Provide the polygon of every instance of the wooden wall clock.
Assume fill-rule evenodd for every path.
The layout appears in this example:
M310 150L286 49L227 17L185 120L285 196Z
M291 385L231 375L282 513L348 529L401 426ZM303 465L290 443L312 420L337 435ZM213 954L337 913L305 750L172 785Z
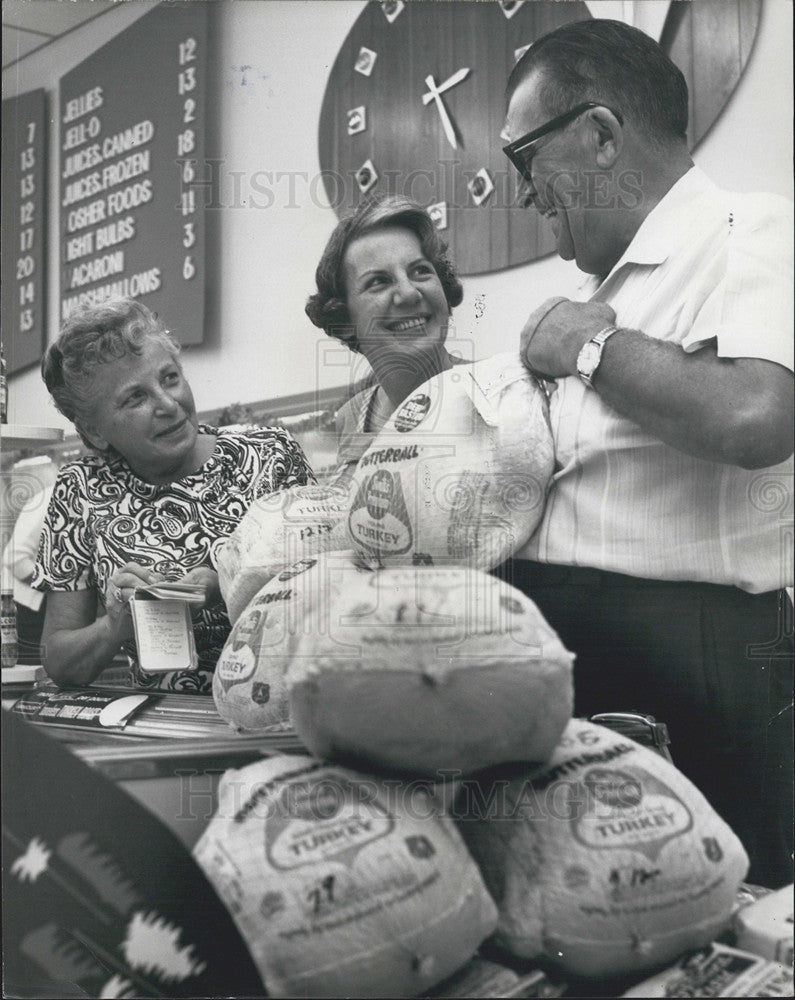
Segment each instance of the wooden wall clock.
M363 10L342 45L329 76L320 114L319 155L327 197L339 216L345 215L369 193L400 192L431 208L461 274L479 274L533 261L555 249L552 234L537 213L515 207L515 181L502 149L506 80L521 50L543 34L563 24L592 17L587 3L507 0L435 2L428 0L372 0ZM700 109L693 144L704 134L725 105L747 61L758 23L760 0L701 0L697 3L672 3L659 40L683 70L690 86L693 115Z

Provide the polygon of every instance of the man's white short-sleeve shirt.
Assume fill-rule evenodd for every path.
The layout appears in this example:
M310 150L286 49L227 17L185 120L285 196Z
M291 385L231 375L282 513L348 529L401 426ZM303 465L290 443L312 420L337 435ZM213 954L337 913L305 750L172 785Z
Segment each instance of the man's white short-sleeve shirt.
M734 585L751 592L763 592L792 584L793 459L769 469L749 470L695 458L668 446L610 408L575 376L558 380L551 397L550 412L558 463L543 522L517 557L558 564L586 566L653 579L704 581ZM793 368L793 204L779 196L722 192L696 167L685 173L647 217L621 259L602 283L593 276L581 287L581 299L607 302L616 312L616 325L681 345L687 353L715 343L719 357L754 357Z

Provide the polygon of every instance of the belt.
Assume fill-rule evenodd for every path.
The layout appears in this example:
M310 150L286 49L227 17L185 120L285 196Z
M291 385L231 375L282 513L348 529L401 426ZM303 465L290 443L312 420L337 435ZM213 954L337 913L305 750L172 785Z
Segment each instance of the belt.
M521 559L511 559L492 570L493 574L510 583L515 579L521 590L521 580L527 580L533 587L554 586L580 586L594 588L646 588L657 587L681 589L692 589L739 592L752 597L762 598L764 594L751 594L732 585L701 581L653 579L639 577L588 567L550 564ZM785 590L769 592L786 595Z
M534 585L543 586L576 585L590 587L615 586L635 587L640 586L667 585L673 581L647 579L588 567L549 564L520 559L514 559L507 562L493 572L510 582L511 573L518 578L527 577Z

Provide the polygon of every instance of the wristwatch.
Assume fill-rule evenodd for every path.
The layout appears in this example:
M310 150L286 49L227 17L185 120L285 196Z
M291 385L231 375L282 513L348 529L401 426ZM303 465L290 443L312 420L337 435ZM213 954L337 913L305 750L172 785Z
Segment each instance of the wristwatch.
M577 374L587 387L592 387L593 380L601 361L603 346L609 337L618 331L617 326L607 326L582 346L577 358Z

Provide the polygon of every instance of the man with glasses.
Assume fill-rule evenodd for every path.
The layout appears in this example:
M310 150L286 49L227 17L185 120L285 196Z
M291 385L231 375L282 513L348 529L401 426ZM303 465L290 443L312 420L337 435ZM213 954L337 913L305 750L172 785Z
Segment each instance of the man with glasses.
M784 587L792 585L792 205L783 197L723 193L691 162L687 143L688 91L683 75L650 37L617 21L593 20L568 24L536 41L515 67L509 80L504 150L518 172L519 198L549 219L561 258L574 261L587 277L578 301L551 298L532 314L520 338L525 365L548 380L557 467L544 518L533 538L500 572L532 597L577 657L574 680L577 714L627 708L652 713L669 725L673 759L740 835L752 860L749 879L773 887L792 882L792 613Z

